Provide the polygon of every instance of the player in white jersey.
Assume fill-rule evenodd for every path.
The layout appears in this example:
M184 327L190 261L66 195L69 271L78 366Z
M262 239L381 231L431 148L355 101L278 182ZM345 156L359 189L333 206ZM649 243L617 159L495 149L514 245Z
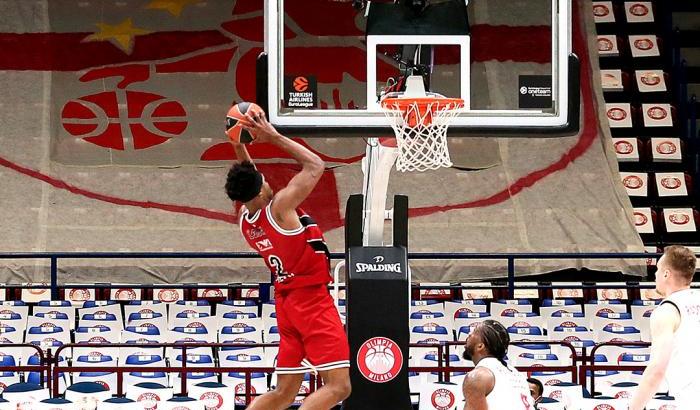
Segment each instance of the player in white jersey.
M525 376L506 364L504 360L507 353L510 338L507 331L502 324L493 320L486 320L474 328L467 339L464 354L464 359L473 361L475 369L469 372L463 383L463 389L466 401L465 410L534 410L534 405Z
M696 258L692 251L682 246L670 246L665 248L664 254L657 263L656 282L656 291L665 298L653 312L650 319L651 349L651 357L638 388L630 404L629 410L642 410L647 403L656 393L663 379L667 381L670 395L676 398L676 410L692 410L700 408L700 352L698 343L700 342L700 292L689 288L696 269Z

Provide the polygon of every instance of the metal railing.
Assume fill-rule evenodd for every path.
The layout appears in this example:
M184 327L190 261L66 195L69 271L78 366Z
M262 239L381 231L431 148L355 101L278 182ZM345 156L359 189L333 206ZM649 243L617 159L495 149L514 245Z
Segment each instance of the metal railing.
M35 356L39 358L39 365L26 365L0 366L0 372L39 372L39 378L40 384L43 384L45 380L49 386L51 382L50 373L51 368L54 363L50 350L46 354L39 346L29 343L20 343L16 344L0 345L0 347L7 349L25 349L27 348L36 350Z
M180 378L180 394L187 394L188 374L208 372L216 374L235 373L244 374L245 389L242 396L246 405L252 401L253 397L262 394L252 391L252 373L271 374L276 370L272 367L256 366L218 366L215 360L210 366L194 366L188 363L187 349L232 347L247 348L278 347L278 343L254 343L244 344L190 342L186 343L150 343L146 344L108 343L93 344L87 343L72 343L58 347L54 353L49 349L45 352L36 345L28 344L6 345L11 349L29 348L36 350L40 365L0 366L0 371L17 372L40 372L40 384L46 382L46 386L52 393L53 398L60 395L60 378L62 373L97 372L116 373L117 380L116 393L119 397L124 394L124 374L132 372L151 372L178 373ZM544 341L513 341L513 345L525 346L532 345L561 345L571 350L570 365L549 366L545 365L515 367L522 372L570 372L572 382L585 386L590 380L590 394L595 394L596 371L642 371L647 367L643 365L618 365L596 364L594 360L597 350L607 346L630 347L647 347L651 345L646 342L620 341L599 343L592 347L589 356L584 347L580 355L570 342L542 340ZM150 366L101 366L97 365L83 366L69 365L62 355L67 349L87 349L99 349L110 348L181 349L181 365ZM436 373L439 382L450 382L451 375L455 372L470 372L474 367L453 365L450 359L450 348L465 346L464 340L431 344L413 343L409 344L409 348L432 349L436 350L437 366L409 366L408 371L420 373ZM323 381L312 373L309 378L309 395L322 386ZM236 392L236 400L240 395Z
M584 364L580 366L580 372L584 377L590 370L590 390L591 394L595 394L595 385L596 371L641 371L645 370L646 366L632 365L601 365L595 364L595 353L601 348L607 346L628 347L632 346L637 347L649 347L651 344L647 342L623 341L610 341L596 344L591 350L591 355L587 358L591 364L589 365Z
M144 259L156 258L161 259L250 259L259 258L258 253L248 252L214 253L189 252L167 253L138 252L134 253L106 252L93 253L88 252L42 252L38 253L0 253L0 259L44 259L50 261L50 283L46 286L51 289L52 298L57 299L59 295L59 262L63 259ZM408 253L409 260L497 260L504 261L507 265L506 278L509 297L513 297L515 289L516 275L516 262L532 260L563 260L588 259L599 260L622 259L640 259L644 260L661 256L663 254L651 253ZM191 284L151 284L149 285L134 285L133 288L150 288L166 286L176 288L190 288L198 286ZM331 253L331 260L344 259L345 255L341 253ZM245 284L230 284L229 286L245 287ZM108 287L109 285L91 285L89 287Z

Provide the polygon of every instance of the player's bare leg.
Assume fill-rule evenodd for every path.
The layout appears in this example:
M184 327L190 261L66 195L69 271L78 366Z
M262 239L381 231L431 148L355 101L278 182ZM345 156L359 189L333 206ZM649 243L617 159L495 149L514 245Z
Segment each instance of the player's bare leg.
M293 402L298 392L304 376L303 374L285 374L277 376L277 385L275 389L255 399L251 405L247 407L247 410L286 410Z
M318 372L324 382L323 387L307 397L300 408L300 410L328 410L349 396L351 391L351 387L349 373L349 368L342 368L331 370Z

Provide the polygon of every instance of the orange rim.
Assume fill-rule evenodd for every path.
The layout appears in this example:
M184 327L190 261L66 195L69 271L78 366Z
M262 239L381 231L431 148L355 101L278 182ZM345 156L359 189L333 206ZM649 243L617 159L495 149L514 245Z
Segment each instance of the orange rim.
M405 112L410 106L417 105L421 110L433 105L432 111L437 111L449 106L452 109L458 109L464 107L464 100L457 98L429 97L410 98L390 97L381 101L381 104L384 109L392 109L396 107Z

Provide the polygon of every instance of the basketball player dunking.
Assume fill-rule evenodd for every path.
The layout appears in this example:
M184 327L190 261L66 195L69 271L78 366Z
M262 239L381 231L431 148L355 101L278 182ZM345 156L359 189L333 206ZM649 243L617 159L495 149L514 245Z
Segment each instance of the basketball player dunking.
M302 166L301 171L293 177L286 187L274 194L262 174L254 166L245 146L232 142L239 161L233 165L227 176L226 191L231 200L242 202L240 222L240 230L248 244L261 255L274 277L277 321L280 339L276 370L278 383L275 390L258 397L247 409L262 410L287 409L297 395L305 373L311 370L317 372L323 380L324 386L306 398L301 409L329 409L350 395L349 361L349 346L340 318L327 288L330 281L328 251L321 232L312 218L299 208L302 201L312 192L324 170L324 163L320 158L299 144L281 135L266 119L263 112L246 114L241 123L260 142L270 143L287 152Z
M535 408L525 376L506 364L504 360L507 352L510 339L506 329L500 323L493 320L486 320L473 329L466 341L464 359L473 361L475 369L469 372L463 383L463 389L466 401L465 410L534 410Z
M696 257L690 249L682 246L670 246L665 248L664 254L657 263L656 282L656 291L665 298L653 312L650 319L651 349L650 360L644 372L638 388L630 403L629 410L642 410L647 403L657 392L664 377L667 381L670 395L675 397L675 408L679 410L700 409L700 351L697 344L700 340L700 292L689 288L696 270Z

